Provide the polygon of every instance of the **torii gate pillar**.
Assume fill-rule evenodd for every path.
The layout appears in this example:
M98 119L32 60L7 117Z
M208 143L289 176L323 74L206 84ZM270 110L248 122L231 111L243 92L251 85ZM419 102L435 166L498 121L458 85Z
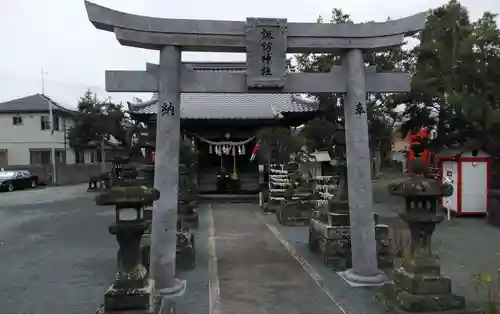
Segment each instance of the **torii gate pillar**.
M155 282L155 293L160 295L173 296L183 294L186 287L186 283L177 279L175 275L177 218L179 166L180 122L180 101L181 51L179 47L171 46L165 46L160 52L160 57L158 81L157 123L156 140L154 185L160 192L160 199L154 204L151 238L151 260L150 273Z
M377 268L377 254L375 242L375 225L373 217L373 189L371 175L371 155L369 147L369 139L366 100L365 76L363 52L359 49L350 49L343 57L343 66L345 73L347 91L344 98L344 105L347 169L349 197L349 207L351 231L351 242L352 268L339 274L349 283L354 283L363 285L380 284L385 281L385 274Z
M160 64L157 68L144 71L106 71L106 90L117 92L159 92L155 186L160 190L161 196L153 215L152 270L156 291L168 296L178 295L184 290L185 284L175 279L175 226L177 218L178 159L179 149L180 93L345 93L345 107L347 156L351 226L351 240L353 268L340 275L353 286L381 284L385 278L377 266L376 248L372 207L372 186L366 110L366 93L406 92L410 90L410 75L403 73L378 73L371 67L364 68L363 52L384 50L401 45L405 36L411 36L424 28L427 13L421 13L401 19L380 23L344 24L288 23L286 19L250 18L245 22L171 19L146 17L118 12L86 1L89 19L96 28L114 33L119 42L123 45L160 51ZM186 51L223 52L247 52L247 73L195 72L181 64L181 48ZM343 56L343 67L333 67L329 73L285 73L286 53L335 53Z

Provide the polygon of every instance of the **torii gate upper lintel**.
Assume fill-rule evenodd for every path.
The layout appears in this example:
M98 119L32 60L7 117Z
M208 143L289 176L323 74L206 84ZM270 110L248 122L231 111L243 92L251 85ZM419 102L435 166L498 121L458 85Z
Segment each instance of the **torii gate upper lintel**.
M178 180L179 106L181 92L220 93L274 92L281 93L345 93L344 107L346 123L346 137L351 228L352 268L342 275L347 282L365 285L379 284L385 280L384 275L378 270L374 229L370 152L366 111L366 92L405 92L410 90L410 75L403 73L376 73L373 68L364 66L363 52L385 50L402 44L405 36L413 35L423 29L426 19L426 12L400 19L377 23L347 24L291 23L284 19L260 18L249 18L245 21L223 21L155 18L119 12L85 1L89 19L96 28L114 33L121 45L160 50L160 65L149 65L146 71L106 71L106 90L121 92L158 92L156 166L155 185L162 193L154 212L152 232L152 274L157 290L174 291L175 279L175 234L164 230L175 230ZM181 51L227 52L247 52L246 72L233 73L221 72L196 72L181 62ZM330 73L286 73L286 53L303 53L338 53L343 59L342 66L335 66Z
M160 50L164 45L171 45L182 46L184 51L223 52L245 52L245 28L248 22L238 21L205 20L185 19L172 19L142 16L120 12L86 1L85 2L89 19L97 29L114 32L118 40L129 46ZM287 53L317 52L333 52L345 49L382 50L392 47L402 45L405 36L410 36L420 31L425 26L426 12L422 12L411 16L399 19L380 22L353 24L287 23Z

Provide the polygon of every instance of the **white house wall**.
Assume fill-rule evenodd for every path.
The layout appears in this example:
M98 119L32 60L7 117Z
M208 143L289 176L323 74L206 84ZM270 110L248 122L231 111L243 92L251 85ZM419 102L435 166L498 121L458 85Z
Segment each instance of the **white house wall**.
M59 117L59 131L54 131L54 136L51 136L50 130L41 130L41 116L48 115L37 113L32 113L28 114L0 114L0 150L7 150L8 154L8 161L9 165L26 165L30 164L30 149L50 149L53 144L56 149L61 150L66 149L66 160L69 165L75 162L75 156L73 151L65 139L66 135L65 128L68 129L72 123L71 120ZM13 116L22 116L23 123L19 125L13 125ZM90 156L85 157L86 162L90 162Z

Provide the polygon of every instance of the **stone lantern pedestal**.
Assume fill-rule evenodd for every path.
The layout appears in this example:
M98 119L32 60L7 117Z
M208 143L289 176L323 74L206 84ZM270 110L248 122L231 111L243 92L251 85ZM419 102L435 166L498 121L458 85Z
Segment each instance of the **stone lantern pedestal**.
M117 270L114 282L107 291L104 298L104 304L98 309L97 313L120 313L124 312L131 313L147 313L152 309L153 287L148 277L148 272L142 261L142 257L140 248L142 236L149 228L150 222L145 220L143 210L145 205L159 199L159 190L138 186L126 186L124 187L114 187L96 197L96 205L105 206L114 205L116 212L116 222L109 227L109 232L115 236L119 245Z
M345 160L337 160L337 166L340 171L340 189L333 199L328 200L328 204L324 208L314 211L310 220L309 237L308 245L310 251L319 255L321 259L326 265L331 267L336 271L343 271L352 267L351 239L350 219L348 193L347 178L347 169ZM374 214L375 228L375 235L377 246L377 250L378 268L383 269L391 268L393 264L390 248L389 235L389 226L378 223L379 218L377 214ZM345 151L340 147L339 152ZM339 159L343 155L339 153Z
M416 165L412 165L414 173L410 179L404 182L389 185L390 193L405 198L406 204L405 212L401 213L400 218L409 226L411 237L409 251L404 254L400 265L394 271L394 282L383 286L383 292L378 298L393 312L428 312L460 310L465 309L465 301L463 297L452 294L451 289L451 280L441 274L439 262L434 255L431 244L431 238L437 224L441 223L444 218L439 208L439 198L453 194L452 185L443 184L436 180L424 178L422 169Z
M308 246L310 251L319 255L321 259L326 265L331 267L336 271L341 271L346 270L352 267L351 242L350 217L348 212L334 212L318 210L314 211L310 221ZM390 253L389 230L387 225L378 224L378 217L375 213L374 217L375 223L375 233L377 244L378 268L385 269L392 267L392 258Z
M302 174L300 172L300 164L295 161L289 163L286 167L289 176L290 184L284 194L285 201L281 205L276 208L276 216L279 223L283 225L308 225L313 208L313 194L308 182L302 178Z

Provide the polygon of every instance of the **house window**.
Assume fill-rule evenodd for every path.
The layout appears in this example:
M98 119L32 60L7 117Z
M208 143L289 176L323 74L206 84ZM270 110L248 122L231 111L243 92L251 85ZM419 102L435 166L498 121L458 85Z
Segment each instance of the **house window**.
M59 121L59 117L54 115L53 117L54 129L55 131L59 131L60 130Z
M101 150L91 151L91 163L100 163L102 160L102 155Z
M81 164L85 163L85 156L84 151L78 150L76 150L74 151L75 155L75 163L77 164Z
M41 116L41 130L49 130L50 128L50 123L49 116Z
M18 116L20 115L12 117L13 121L13 125L22 125L23 123L23 121L22 116Z
M39 151L33 150L31 151L30 152L30 164L34 164L39 165L39 164L46 165L51 164L51 158L50 151Z
M49 130L51 129L50 124L50 117L48 116L41 116L41 130ZM53 116L54 128L55 131L59 131L59 117L57 116Z

